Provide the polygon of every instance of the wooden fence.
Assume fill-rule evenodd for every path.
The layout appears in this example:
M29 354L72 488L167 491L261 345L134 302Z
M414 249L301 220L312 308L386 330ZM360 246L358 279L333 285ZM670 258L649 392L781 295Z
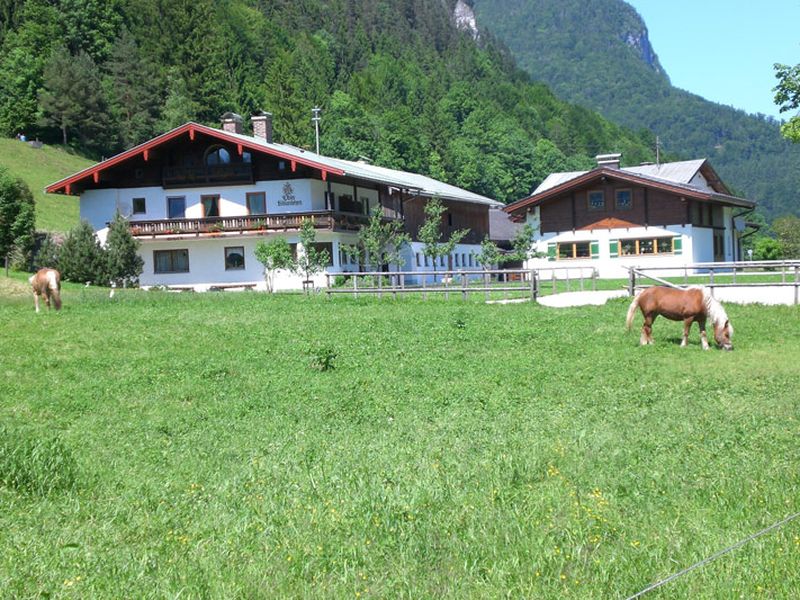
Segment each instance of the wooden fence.
M487 301L493 293L509 295L516 294L535 300L539 295L544 280L552 285L552 293L556 293L559 282L564 283L569 291L572 287L583 290L589 287L596 290L597 269L582 267L560 267L543 269L450 270L435 272L404 271L327 274L327 285L323 291L330 296L336 294L349 294L356 297L360 294L397 297L404 294L420 294L424 300L430 295L442 294L446 300L452 295L466 300L470 294L482 293ZM336 285L337 278L341 278L341 285Z
M700 284L710 288L713 294L716 288L794 287L794 305L800 304L800 260L781 260L777 261L753 261L698 263L672 267L629 267L629 294L633 295L638 288L647 287L639 282L643 279L671 287L684 287L690 284ZM682 279L682 284L674 282L675 278ZM675 271L677 277L668 274ZM654 271L658 271L660 276L655 276ZM673 282L665 278L671 276ZM774 281L764 281L769 278Z

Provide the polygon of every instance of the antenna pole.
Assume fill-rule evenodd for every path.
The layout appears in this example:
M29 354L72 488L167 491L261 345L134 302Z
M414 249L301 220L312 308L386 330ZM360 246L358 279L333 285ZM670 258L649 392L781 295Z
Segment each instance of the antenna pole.
M660 168L660 137L656 135L656 162L657 168Z
M321 118L320 116L321 110L319 107L314 107L312 110L312 121L314 122L315 130L316 148L316 152L318 155L320 151L319 144L319 125Z

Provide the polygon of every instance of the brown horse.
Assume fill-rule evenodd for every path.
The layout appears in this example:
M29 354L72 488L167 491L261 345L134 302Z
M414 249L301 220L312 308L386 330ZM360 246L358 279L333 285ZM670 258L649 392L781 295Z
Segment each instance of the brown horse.
M40 312L39 303L39 296L43 297L49 310L52 299L54 308L58 311L61 307L60 288L61 290L60 274L58 270L47 268L43 268L29 278L33 290L36 312Z
M708 289L702 286L692 286L687 289L680 289L658 286L646 289L634 298L630 305L627 315L626 326L629 331L638 306L644 316L644 321L640 341L641 345L652 344L652 323L658 315L677 321L683 321L684 329L681 347L687 346L689 333L692 323L697 322L700 329L701 342L704 350L709 348L705 328L706 320L710 319L714 328L714 337L718 345L725 350L732 350L733 328L722 305L713 297Z

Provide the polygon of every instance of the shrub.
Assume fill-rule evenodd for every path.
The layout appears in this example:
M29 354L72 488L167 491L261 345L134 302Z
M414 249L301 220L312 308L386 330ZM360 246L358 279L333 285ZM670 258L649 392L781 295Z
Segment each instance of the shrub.
M334 369L334 362L338 355L335 349L329 345L320 343L310 348L308 353L309 353L311 360L311 368L324 372Z

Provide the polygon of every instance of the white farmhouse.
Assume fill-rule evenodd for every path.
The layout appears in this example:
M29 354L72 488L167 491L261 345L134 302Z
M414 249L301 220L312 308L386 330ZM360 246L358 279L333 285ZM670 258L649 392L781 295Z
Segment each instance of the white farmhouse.
M253 253L258 241L283 236L297 252L298 232L304 219L314 219L319 247L327 249L331 258L327 274L349 273L364 268L342 248L356 242L359 229L378 206L386 219L401 219L414 241L405 251L404 269L426 274L435 268L424 256L415 235L424 220L423 206L431 197L439 197L447 208L442 229L444 234L467 227L471 232L449 257L443 258L436 268L479 270L474 258L481 240L489 231L488 208L502 206L499 202L425 176L357 162L336 159L273 141L271 114L261 112L252 117L253 136L243 135L242 118L230 112L223 116L222 130L191 122L48 186L46 192L80 196L80 217L92 225L102 242L116 211L128 219L132 233L140 242L144 268L141 285L198 289L245 286L264 288L263 268ZM276 289L301 288L301 278L286 272L277 277ZM324 285L324 274L317 278L316 285Z
M754 210L755 202L734 196L705 159L620 168L620 154L597 156L598 167L590 171L554 173L548 176L531 195L503 208L515 221L531 223L536 231L536 251L545 257L527 261L527 268L576 266L597 268L601 277L614 278L628 276L627 267L672 267L703 262L721 262L743 260L740 241L745 229L745 217Z

